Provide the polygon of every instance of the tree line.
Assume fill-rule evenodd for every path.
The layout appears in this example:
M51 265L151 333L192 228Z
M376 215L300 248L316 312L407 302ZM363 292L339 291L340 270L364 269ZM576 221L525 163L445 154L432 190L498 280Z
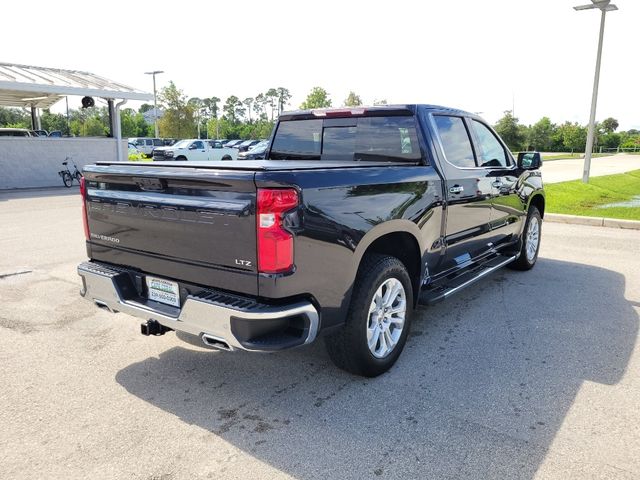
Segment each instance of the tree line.
M561 124L554 124L548 117L544 117L532 125L524 125L519 122L518 118L514 117L512 111L505 111L503 117L494 125L495 129L512 151L535 150L545 152L584 152L586 147L587 133L587 127L574 122L565 122ZM596 124L595 128L594 147L595 152L601 149L611 150L622 148L640 148L640 131L634 129L617 132L620 123L614 118L610 117Z
M253 97L242 98L231 94L223 104L219 97L189 97L171 81L158 94L159 109L162 114L158 121L160 136L164 138L210 138L249 139L268 138L278 117L288 106L292 96L288 88L281 87L271 88ZM511 111L505 111L503 117L493 126L512 151L530 150L568 152L584 152L588 128L575 122L553 123L547 116L532 125L522 125ZM49 131L60 130L64 135L81 136L104 136L109 134L108 110L104 105L85 109L70 109L68 124L66 115L43 110L41 117L42 128ZM640 148L640 130L617 131L619 121L610 117L596 124L595 149ZM144 103L137 111L128 107L121 111L121 128L123 137L152 137L156 134L153 122L147 122L143 114L154 109L152 105ZM0 108L0 126L9 127L30 128L30 115L27 109ZM331 96L324 88L316 86L311 90L299 108L304 109L333 107ZM342 106L355 107L363 104L360 96L351 90L347 97L341 102ZM387 104L385 99L374 100L374 105Z
M204 98L194 97L188 98L171 80L168 85L161 90L158 98L162 114L158 122L160 136L167 138L190 138L198 136L212 138L245 139L267 138L271 132L275 120L288 104L291 97L290 91L283 87L272 88L253 97L242 98L231 94L222 104L220 98L214 96ZM142 105L141 109L153 109L151 105Z
M246 139L268 138L279 115L289 104L291 97L289 89L282 87L271 88L252 97L241 98L231 94L223 104L219 97L189 97L171 81L158 94L158 105L160 116L158 123L160 136L164 138L213 138ZM64 136L105 136L110 134L107 106L97 106L85 109L70 109L67 122L67 115L44 109L41 114L41 127L48 131L61 131ZM137 110L128 107L121 110L121 131L124 138L156 136L151 113L145 121L144 113L153 111L153 105L145 103ZM0 127L31 128L31 113L26 109L0 107ZM328 92L320 87L314 87L300 107L305 109L329 107L333 104ZM363 104L360 97L351 91L342 105L355 106ZM385 104L387 100L376 100L375 104Z

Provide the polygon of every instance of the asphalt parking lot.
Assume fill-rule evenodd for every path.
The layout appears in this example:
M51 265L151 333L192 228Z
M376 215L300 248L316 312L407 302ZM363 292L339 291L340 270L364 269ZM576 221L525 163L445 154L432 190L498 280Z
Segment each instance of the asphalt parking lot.
M445 302L418 312L408 345L396 367L376 380L355 377L333 368L321 343L297 351L268 355L208 351L181 341L172 333L154 339L139 335L139 320L101 311L80 298L76 265L85 258L79 196L74 189L0 194L0 479L210 479L227 478L257 479L468 478L531 479L640 478L640 348L637 344L640 303L640 231L545 223L540 261L532 272L501 271Z

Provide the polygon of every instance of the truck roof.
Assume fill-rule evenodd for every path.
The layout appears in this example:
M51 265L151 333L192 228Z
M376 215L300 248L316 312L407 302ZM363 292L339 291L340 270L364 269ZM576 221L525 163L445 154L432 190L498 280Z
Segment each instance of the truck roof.
M472 114L463 110L431 104L395 104L392 105L358 106L352 107L326 108L286 111L279 116L279 120L294 120L333 117L370 116L395 116L414 115L419 109L445 111L467 116L471 116Z

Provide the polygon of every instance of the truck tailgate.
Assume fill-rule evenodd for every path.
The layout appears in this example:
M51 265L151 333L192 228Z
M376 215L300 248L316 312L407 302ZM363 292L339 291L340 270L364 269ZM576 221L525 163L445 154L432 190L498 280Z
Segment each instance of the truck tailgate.
M257 294L255 192L254 171L242 171L171 167L162 168L128 164L116 167L93 165L86 168L84 172L87 189L87 207L90 255L93 259L130 266L145 272L218 288L229 289L249 294Z

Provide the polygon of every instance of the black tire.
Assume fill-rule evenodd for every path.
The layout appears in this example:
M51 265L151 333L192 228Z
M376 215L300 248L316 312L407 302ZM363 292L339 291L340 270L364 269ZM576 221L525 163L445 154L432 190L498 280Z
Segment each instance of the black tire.
M70 172L62 172L61 175L64 185L68 188L70 188L71 187L73 182L73 178Z
M521 242L522 243L518 259L508 265L511 269L523 271L530 270L535 266L539 252L542 229L542 219L540 213L536 206L531 206L529 209L526 222L523 230ZM530 228L535 228L533 222L537 222L537 244L535 248L535 254L532 254L533 250L528 253L528 239L530 231Z
M75 177L78 183L79 184L80 184L82 176L82 174L78 171L75 172Z
M413 294L411 280L403 263L395 257L378 254L371 254L364 257L357 276L345 326L335 333L325 337L325 342L328 353L334 364L340 368L352 373L368 377L375 377L389 370L394 364L400 355L406 342L411 323L411 316L413 309ZM397 342L388 355L383 358L376 358L368 346L367 331L370 321L370 308L377 290L389 279L398 280L404 288L406 307L404 324Z
M179 161L185 161L188 159L184 156L179 156L174 160Z
M228 155L224 155L221 160L224 161L228 161L232 160L232 157Z

